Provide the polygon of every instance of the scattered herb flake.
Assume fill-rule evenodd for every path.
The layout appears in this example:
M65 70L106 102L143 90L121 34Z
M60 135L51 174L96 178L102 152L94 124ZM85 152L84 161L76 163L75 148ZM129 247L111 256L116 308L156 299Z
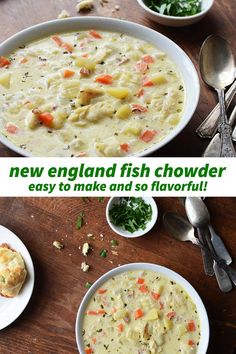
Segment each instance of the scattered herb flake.
M104 197L98 197L98 200L101 204L104 200Z
M84 222L84 218L85 214L84 211L81 211L79 214L78 218L77 219L76 226L78 230L81 229L82 225L83 227Z
M88 282L85 283L85 288L89 289L92 285L92 283Z
M100 253L100 255L102 258L106 258L107 256L107 250L106 249L102 249Z
M117 247L119 244L120 243L116 240L112 240L110 241L111 247Z

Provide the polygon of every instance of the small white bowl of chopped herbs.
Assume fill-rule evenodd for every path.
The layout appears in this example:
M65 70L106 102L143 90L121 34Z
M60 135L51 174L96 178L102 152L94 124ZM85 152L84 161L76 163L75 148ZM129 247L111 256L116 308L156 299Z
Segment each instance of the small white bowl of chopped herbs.
M150 19L160 24L173 27L181 27L191 25L201 20L208 12L211 8L215 0L136 0L141 7L145 10Z
M107 221L112 230L116 233L124 237L129 238L134 238L142 236L149 232L153 227L157 220L158 215L158 211L157 206L155 200L151 197L111 197L107 205L106 211L106 215Z

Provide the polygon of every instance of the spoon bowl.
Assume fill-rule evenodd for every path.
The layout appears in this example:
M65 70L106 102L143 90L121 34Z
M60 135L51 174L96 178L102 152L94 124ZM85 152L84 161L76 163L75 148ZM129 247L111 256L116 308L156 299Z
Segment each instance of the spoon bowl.
M180 241L190 241L195 243L196 239L194 233L194 229L192 226L186 219L179 215L171 212L166 212L163 216L163 222L166 230L171 236Z
M231 49L227 41L221 37L216 35L210 35L205 41L201 49L200 56L200 69L203 80L210 86L216 89L223 89L229 85L234 81L235 75L235 63L233 54Z

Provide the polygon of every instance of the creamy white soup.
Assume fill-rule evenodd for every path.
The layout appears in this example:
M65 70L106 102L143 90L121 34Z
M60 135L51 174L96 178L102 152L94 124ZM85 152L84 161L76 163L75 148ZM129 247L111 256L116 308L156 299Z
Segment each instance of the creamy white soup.
M93 30L74 33L65 33L51 36L25 45L19 48L8 58L0 56L0 130L11 142L36 156L122 156L136 154L163 140L181 120L185 97L183 81L175 65L166 54L147 42L124 34Z
M151 271L140 271L128 271L114 277L105 282L100 289L98 289L91 299L88 305L84 317L83 326L84 349L86 354L104 354L108 353L129 354L154 354L158 353L169 354L181 353L184 354L193 354L197 352L200 338L200 322L196 306L191 298L185 290L177 283L159 273Z

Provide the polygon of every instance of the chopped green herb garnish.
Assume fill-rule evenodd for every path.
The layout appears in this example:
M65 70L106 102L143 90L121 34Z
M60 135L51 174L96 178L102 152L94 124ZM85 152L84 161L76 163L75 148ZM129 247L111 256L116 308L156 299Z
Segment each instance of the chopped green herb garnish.
M85 213L83 212L85 211L81 211L79 214L78 218L77 219L76 226L78 230L81 229L82 225L83 227Z
M92 283L88 282L87 283L86 281L85 286L88 290L92 285Z
M110 241L111 247L117 247L119 244L120 243L116 240L112 240Z
M196 14L200 12L201 12L202 6L202 0L145 0L144 2L150 9L163 15L176 16L180 17L197 15Z
M152 210L151 206L145 202L143 198L139 197L123 197L119 199L118 204L114 204L110 210L109 214L111 221L114 225L119 226L128 231L132 233L140 229L145 230L147 223L151 220L152 216Z
M102 249L100 253L100 256L104 258L108 257L107 256L107 250L106 249Z
M98 197L98 201L102 203L104 201L104 197Z

